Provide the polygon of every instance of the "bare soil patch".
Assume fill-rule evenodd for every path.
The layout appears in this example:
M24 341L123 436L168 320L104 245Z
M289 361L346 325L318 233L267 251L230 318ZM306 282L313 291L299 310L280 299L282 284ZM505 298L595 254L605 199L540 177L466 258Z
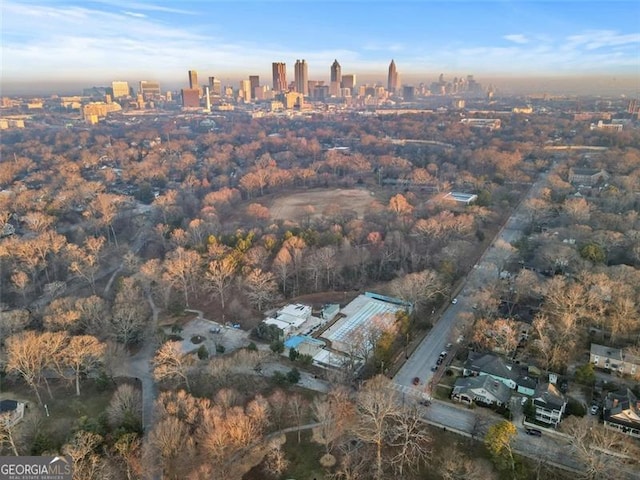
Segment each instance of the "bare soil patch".
M333 189L323 190L313 190L287 195L274 199L270 207L271 217L274 219L281 219L295 221L300 221L308 218L314 218L319 217L328 206L334 204L347 209L355 211L360 218L375 198L369 189ZM304 208L309 205L313 206L315 213L310 216Z

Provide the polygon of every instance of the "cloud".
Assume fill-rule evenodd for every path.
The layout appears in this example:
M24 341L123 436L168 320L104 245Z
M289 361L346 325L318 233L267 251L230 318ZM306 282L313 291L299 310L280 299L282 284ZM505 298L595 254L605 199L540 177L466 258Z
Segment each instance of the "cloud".
M629 45L637 48L640 43L640 33L625 34L621 34L615 31L607 30L591 30L580 34L568 36L564 48L569 49L583 47L588 50L593 50L610 47L617 47Z
M326 80L332 61L337 58L346 73L374 72L384 80L390 59L394 58L401 74L453 71L464 73L503 72L572 72L637 69L637 52L640 33L624 34L613 30L579 31L569 35L544 32L512 33L502 37L465 39L461 38L417 41L400 35L385 43L378 35L370 40L359 37L357 42L337 41L332 45L328 42L306 50L294 41L276 40L265 31L240 33L237 27L215 24L226 15L191 17L183 17L174 13L190 14L188 10L174 12L176 3L153 3L135 0L131 3L120 0L101 0L52 7L50 3L33 1L26 4L18 0L3 0L3 20L2 46L3 54L2 81L19 81L26 78L36 80L42 78L62 80L83 75L80 80L107 81L118 78L130 80L147 79L186 81L186 70L193 68L200 71L203 78L209 75L256 74L270 76L270 62L282 60L290 64L299 57L308 61L310 78Z
M140 13L133 12L129 11L122 11L123 14L138 18L146 18L147 16L147 15Z
M133 2L120 0L92 0L96 3L110 6L118 8L126 8L134 10L150 11L188 15L196 15L197 12L167 6L144 2L144 1Z
M511 34L503 36L503 38L509 41L519 44L525 44L530 43L528 39L525 35L521 34Z

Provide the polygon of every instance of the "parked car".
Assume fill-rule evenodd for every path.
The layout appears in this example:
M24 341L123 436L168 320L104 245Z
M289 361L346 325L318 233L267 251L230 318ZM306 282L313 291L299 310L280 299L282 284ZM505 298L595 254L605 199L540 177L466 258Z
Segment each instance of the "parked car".
M453 299L452 299L451 303L453 304L457 304L458 300L459 299L455 298Z
M533 428L527 428L526 427L525 432L529 435L540 437L542 436L542 434L541 430Z
M419 377L414 377L412 381L413 385L417 385L421 382L420 381Z
M433 372L437 371L438 367L438 365L435 365L431 367L431 371Z
M597 415L599 410L599 409L598 405L595 404L591 406L590 411L591 415Z

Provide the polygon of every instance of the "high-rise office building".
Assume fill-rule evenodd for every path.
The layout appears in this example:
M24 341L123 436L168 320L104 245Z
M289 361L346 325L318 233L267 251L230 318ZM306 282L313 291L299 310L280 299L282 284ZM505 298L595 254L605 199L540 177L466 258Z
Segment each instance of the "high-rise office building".
M393 59L389 65L388 76L388 83L387 90L391 93L395 93L398 87L398 75L395 63Z
M161 94L160 86L158 82L146 81L143 80L139 82L139 89L138 94L142 95L144 98L148 98L158 96L162 95Z
M250 102L252 97L251 92L251 84L250 80L241 80L240 83L240 87L239 96L242 97L242 98L245 103L249 103Z
M128 97L130 94L128 82L124 81L113 81L112 84L113 98Z
M193 70L189 70L188 72L189 82L189 88L192 89L198 88L198 78L197 71Z
M189 80L189 89L194 90L194 89L198 91L198 95L202 97L202 90L199 84L198 83L198 78L197 71L193 70L189 70L188 72Z
M272 63L273 84L273 88L274 92L284 92L287 90L286 69L286 64L279 62Z
M350 74L346 75L343 75L341 84L343 89L349 89L351 93L349 94L353 96L353 91L355 87L356 83L356 75L354 74Z
M415 98L415 87L412 85L404 85L402 91L403 95L402 95L404 100L407 101L413 101Z
M304 60L296 60L294 69L295 79L295 88L296 92L303 94L305 96L309 96L308 79L308 69L306 61Z
M221 96L222 91L221 82L220 80L210 75L209 80L209 84L210 92L212 96Z
M260 86L259 77L260 76L255 75L251 75L250 77L249 75L250 89L250 98L252 99L256 99L256 89Z
M200 104L199 100L200 98L199 90L196 88L191 89L181 89L182 99L182 104L183 108L199 108Z
M340 96L340 91L342 79L341 68L340 64L337 62L336 58L330 68L330 80L331 78L330 87L330 94L333 96Z

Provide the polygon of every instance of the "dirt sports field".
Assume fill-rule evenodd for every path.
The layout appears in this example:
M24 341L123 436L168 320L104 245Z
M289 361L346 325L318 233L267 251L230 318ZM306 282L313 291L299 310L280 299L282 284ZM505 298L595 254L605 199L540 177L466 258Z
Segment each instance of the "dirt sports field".
M369 190L365 189L332 189L330 190L314 190L288 195L275 199L270 207L271 217L274 219L282 219L294 221L299 221L304 219L309 215L305 208L310 205L313 206L315 212L311 217L315 217L320 216L325 209L331 204L337 205L341 208L349 209L357 212L360 218L375 198Z

